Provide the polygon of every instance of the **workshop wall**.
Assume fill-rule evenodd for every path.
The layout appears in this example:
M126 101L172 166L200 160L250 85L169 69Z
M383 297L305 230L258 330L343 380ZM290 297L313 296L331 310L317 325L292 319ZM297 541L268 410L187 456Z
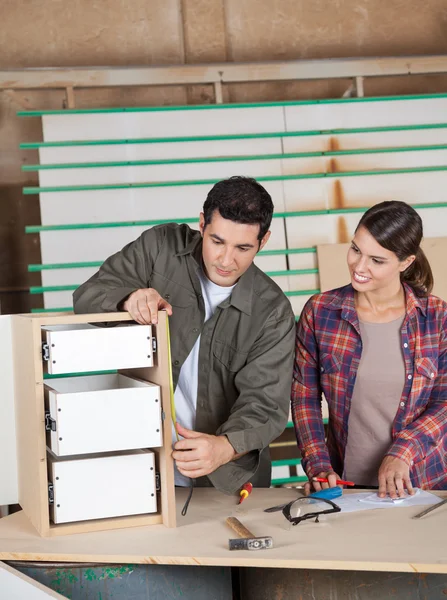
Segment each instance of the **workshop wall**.
M34 67L161 65L226 61L248 61L443 54L447 52L447 7L444 0L410 1L405 3L395 0L312 0L150 0L78 0L72 3L61 0L1 0L0 69ZM23 312L40 305L40 296L33 296L32 304L25 287L39 284L39 274L27 274L26 264L40 262L39 238L24 234L24 225L39 223L38 197L21 198L21 186L35 184L36 180L20 170L22 164L37 162L37 154L18 150L19 141L39 141L41 134L39 119L18 119L15 112L20 109L47 109L63 107L64 95L61 91L33 91L29 92L0 92L0 312ZM207 103L215 101L212 86L161 87L84 90L76 92L76 107L92 107ZM224 85L224 101L233 102L311 98L340 97L349 85L349 81L311 82ZM439 92L447 91L447 76L381 77L365 81L365 95Z

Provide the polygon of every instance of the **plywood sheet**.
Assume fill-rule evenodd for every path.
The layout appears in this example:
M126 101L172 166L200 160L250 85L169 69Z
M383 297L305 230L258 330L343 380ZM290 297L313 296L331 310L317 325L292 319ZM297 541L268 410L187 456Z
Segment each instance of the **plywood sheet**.
M228 539L234 535L225 523L225 519L236 511L237 498L224 495L213 489L197 488L194 493L187 515L183 518L180 513L188 491L176 489L178 524L176 530L155 526L83 534L55 539L43 539L36 534L22 512L0 520L0 558L6 560L75 561L105 563L130 563L272 567L281 568L311 568L337 570L352 570L447 573L447 556L445 550L445 537L441 533L447 528L447 511L441 509L421 521L410 518L421 511L420 506L328 515L319 525L312 522L302 523L296 527L289 526L281 513L265 514L264 509L296 498L296 491L289 489L255 489L236 516L257 536L273 536L274 548L264 552L229 552ZM323 544L316 530L326 532Z
M383 169L397 169L442 166L447 164L447 150L416 150L412 151L380 152L368 154L359 154L330 156L326 156L325 159L330 162L330 171L335 172L360 171L371 171ZM430 175L424 174L426 182Z
M331 243L338 243L344 241L348 241L358 223L360 217L358 213L348 214L343 215L335 214L331 214L291 217L286 218L286 224L288 244L290 248L310 247L318 244Z
M125 166L109 167L63 168L43 170L39 171L39 180L42 187L124 184L135 183L212 180L216 181L228 178L236 174L242 174L250 177L271 176L279 177L282 173L282 159L263 160L248 160L187 163L162 164L138 166ZM316 159L294 159L292 169L293 173L317 172L318 167Z
M310 299L311 295L310 294L308 295L303 295L291 296L290 295L289 300L291 304L293 312L295 316L299 316L301 313L307 301Z
M324 178L317 178L315 179L309 179L287 180L283 182L284 190L284 194L285 210L289 212L294 211L317 210L329 209L328 188L332 182Z
M8 565L0 562L0 588L2 596L5 600L34 600L65 599L65 597L57 593L36 581L14 569Z
M318 261L321 291L325 291L345 285L351 281L346 263L346 258L350 243L343 244L325 244L317 246ZM441 238L427 238L423 241L422 246L430 263L433 273L435 283L433 293L447 302L447 278L445 266L445 262L447 254L447 237Z
M198 218L212 184L203 184L185 186L98 190L40 193L41 217L43 225L58 225L84 223L97 223L108 222L171 219L177 223L186 218ZM263 182L263 186L272 197L276 213L285 211L282 181Z
M70 268L68 269L57 269L45 270L41 272L42 282L42 286L49 286L68 285L77 284L79 285L84 282L94 274L99 268Z
M364 102L328 103L289 106L285 107L287 131L301 131L376 127L436 123L444 123L447 106L447 98L425 98L412 100L395 100L384 102L380 100Z
M209 135L225 135L241 133L252 133L284 131L284 120L283 109L280 105L269 107L223 108L184 110L167 110L143 112L127 112L59 115L45 115L43 119L44 141L54 141L108 139L123 139L190 136Z
M13 317L6 315L0 317L0 506L18 503L18 481L17 466L16 431L14 401L14 380L12 348L12 323Z
M413 204L418 204L442 202L447 202L447 171L435 171L422 173L403 173L345 176L331 178L333 187L330 196L330 208L368 207L380 202L390 200L398 200Z
M219 140L157 143L134 143L103 145L57 147L41 148L39 152L41 164L75 163L92 162L153 160L213 157L273 154L280 154L282 150L280 138L257 138L253 139Z
M403 131L373 132L363 132L348 134L333 134L330 138L330 146L329 150L344 150L393 147L418 146L426 146L447 144L447 128L441 128L437 129L419 129Z

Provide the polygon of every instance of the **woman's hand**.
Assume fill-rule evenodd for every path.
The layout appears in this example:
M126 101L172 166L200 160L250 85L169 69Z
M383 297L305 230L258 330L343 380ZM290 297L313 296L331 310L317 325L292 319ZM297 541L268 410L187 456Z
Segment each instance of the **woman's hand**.
M304 488L304 494L307 496L313 492L321 491L322 489L326 489L338 486L337 485L336 481L341 478L333 471L329 471L327 472L322 472L317 475L309 481L305 483ZM315 480L318 478L323 478L328 479L327 483L323 482L321 483Z
M385 456L379 469L378 476L379 489L378 492L379 497L384 498L388 492L391 498L405 497L405 489L411 495L415 494L409 475L409 466L405 461L393 456Z

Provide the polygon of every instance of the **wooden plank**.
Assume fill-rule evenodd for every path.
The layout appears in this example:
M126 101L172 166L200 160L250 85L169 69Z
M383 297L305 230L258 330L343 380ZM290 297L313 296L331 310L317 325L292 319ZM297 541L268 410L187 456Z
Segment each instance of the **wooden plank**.
M175 497L173 493L174 487L174 462L171 454L172 436L171 393L173 394L170 375L171 371L170 352L169 348L168 317L166 312L160 311L158 315L158 324L154 326L157 343L157 351L154 355L154 366L149 368L133 369L129 373L139 378L159 385L161 392L162 408L164 412L163 431L163 448L153 449L158 457L158 467L160 472L161 492L161 510L164 526L169 527L176 527L176 521Z
M19 488L19 502L33 525L41 535L48 535L49 525L49 508L48 501L44 398L43 389L43 369L41 343L40 322L25 315L21 315L13 320L13 344L15 391L15 403L17 435L18 474Z
M11 352L12 344L12 321L14 317L6 315L0 317L0 483L0 506L18 503L18 484L16 438L14 394L13 357Z
M320 283L320 287L321 291L325 291L339 287L347 284L350 280L349 274L346 262L346 258L350 243L342 244L325 244L317 246L317 252ZM445 258L447 255L447 237L441 237L439 238L428 238L424 239L421 245L430 263L433 273L435 285L434 285L433 294L447 301L447 279L445 267Z
M164 67L109 67L91 68L87 67L67 68L41 68L0 70L0 89L13 89L105 87L142 85L173 85L220 82L225 83L264 81L308 80L315 79L351 78L365 76L380 76L441 73L447 72L447 58L444 54L430 56L415 56L378 58L277 61L245 63L220 63L196 65L189 64Z
M0 588L2 596L5 600L22 600L26 598L26 600L47 600L51 598L56 599L65 599L65 597L57 593L45 586L4 563L0 563Z
M179 516L178 528L172 529L161 526L135 528L76 535L70 538L62 537L57 540L37 537L23 513L16 513L0 520L0 559L131 564L168 564L228 566L300 569L316 569L421 573L447 573L447 561L444 532L447 526L447 511L442 508L421 520L411 518L421 510L420 506L391 508L329 515L318 524L313 522L301 523L296 527L289 526L280 512L265 514L264 508L296 499L298 493L292 489L255 489L237 516L255 535L272 536L275 548L264 552L230 552L227 546L231 533L225 523L225 518L233 514L237 505L236 496L227 496L209 488L196 488L186 517ZM177 511L183 506L188 490L177 489ZM438 492L439 497L447 497L447 492ZM323 544L320 534L326 532Z
M156 514L152 515L142 515L121 517L106 519L99 519L83 522L79 522L68 524L60 524L58 525L50 524L49 537L69 536L73 534L77 534L106 531L124 528L130 528L152 526L162 524L163 520L161 514Z

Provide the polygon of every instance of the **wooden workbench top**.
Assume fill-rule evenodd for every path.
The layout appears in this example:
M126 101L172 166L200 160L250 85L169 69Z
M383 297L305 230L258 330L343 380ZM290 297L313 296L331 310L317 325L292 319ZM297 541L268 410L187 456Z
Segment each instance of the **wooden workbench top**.
M442 508L419 520L410 518L424 508L420 506L327 515L320 523L304 522L292 528L280 513L263 513L264 508L291 500L297 496L296 491L288 489L255 489L250 497L238 509L236 498L223 495L213 489L195 489L186 518L179 515L186 496L186 490L177 490L178 528L168 529L161 525L48 538L40 537L22 512L0 519L0 560L59 561L102 563L200 565L381 571L447 573L447 509ZM236 516L257 536L273 536L274 549L259 551L228 551L228 539L237 535L225 524L225 517Z

